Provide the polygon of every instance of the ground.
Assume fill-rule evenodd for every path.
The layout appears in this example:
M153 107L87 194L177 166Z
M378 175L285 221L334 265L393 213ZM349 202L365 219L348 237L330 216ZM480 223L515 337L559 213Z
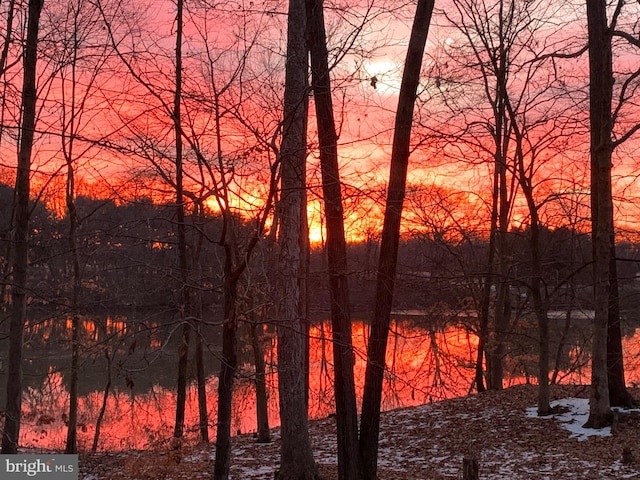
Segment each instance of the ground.
M618 412L612 428L599 431L581 429L587 404L588 387L572 386L552 386L552 400L558 411L554 416L540 418L535 413L536 387L526 385L510 388L500 392L489 392L422 406L386 412L382 417L379 465L379 480L437 480L462 478L463 457L477 458L482 480L513 479L609 479L640 478L640 411ZM212 478L214 447L201 445L150 452L80 454L80 480L161 480ZM231 475L232 480L273 480L279 457L279 429L274 429L273 434L274 443L257 445L251 435L235 436ZM311 422L311 434L316 460L325 480L337 480L334 418Z

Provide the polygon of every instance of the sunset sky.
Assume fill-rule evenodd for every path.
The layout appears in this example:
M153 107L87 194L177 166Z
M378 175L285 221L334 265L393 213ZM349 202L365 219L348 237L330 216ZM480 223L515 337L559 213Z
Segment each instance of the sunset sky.
M77 193L124 200L149 195L161 202L173 198L174 151L171 112L174 86L175 4L153 1L145 9L140 2L104 0L99 11L90 1L74 0L63 5L45 1L41 37L38 132L33 162L34 194L45 187L41 197L53 210L64 211L59 193L64 181L64 151L69 152L79 178ZM230 205L250 218L262 208L277 144L283 89L286 1L241 1L210 5L202 1L186 2L182 113L189 189L197 196L221 187L221 171L230 189ZM465 225L488 216L493 167L492 106L495 92L489 53L499 46L499 4L465 0L437 3L429 38L417 104L408 205L422 205L430 200L423 193L435 188L455 199L456 211L448 221ZM585 44L585 14L582 2L537 2L516 2L510 24L503 23L504 39L510 44L508 90L526 135L525 152L545 222L552 226L562 225L567 203L589 203L582 193L588 188L587 57L537 59L576 51ZM414 5L387 1L364 0L358 3L325 2L334 96L349 238L359 241L377 232L390 155L394 114ZM620 105L616 135L622 135L640 119L635 73L640 63L639 49L616 40L616 105ZM637 134L616 151L616 183L620 227L636 229L636 182ZM20 81L20 62L12 64L6 75L2 141L2 180L11 183L15 161ZM309 172L311 235L314 242L322 239L321 209L313 108L309 111ZM619 27L637 35L639 4L625 6ZM514 185L513 226L527 225L528 213ZM198 168L194 149L202 152L212 168ZM11 60L19 59L18 45L11 45ZM219 197L211 197L206 202L215 212ZM407 214L414 226L421 213ZM509 159L514 155L513 141L505 152Z

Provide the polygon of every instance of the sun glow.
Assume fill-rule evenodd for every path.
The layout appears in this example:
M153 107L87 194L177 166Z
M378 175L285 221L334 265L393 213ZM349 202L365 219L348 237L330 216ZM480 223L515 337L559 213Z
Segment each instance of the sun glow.
M399 92L402 75L402 68L397 64L390 60L382 59L384 60L377 60L365 63L364 68L365 73L371 87L372 87L382 94L395 93Z

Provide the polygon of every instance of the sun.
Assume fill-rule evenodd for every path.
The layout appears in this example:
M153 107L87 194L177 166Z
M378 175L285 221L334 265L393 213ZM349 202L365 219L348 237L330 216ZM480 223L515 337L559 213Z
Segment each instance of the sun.
M390 60L377 60L373 61L367 61L364 65L364 72L372 87L382 94L393 93L399 92L401 83L402 71L398 64Z

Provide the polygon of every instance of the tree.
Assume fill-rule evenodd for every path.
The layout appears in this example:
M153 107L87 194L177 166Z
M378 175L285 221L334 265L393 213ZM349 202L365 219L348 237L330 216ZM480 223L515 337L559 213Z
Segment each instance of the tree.
M435 90L444 97L443 102L446 110L451 110L451 121L456 127L445 132L441 127L450 124L445 120L435 127L440 137L452 139L456 144L461 144L462 156L474 159L479 156L487 159L488 174L491 179L491 197L486 201L489 211L489 238L485 271L483 272L479 314L479 343L476 362L475 385L479 392L485 390L483 361L486 356L487 388L497 390L503 386L503 364L511 313L509 289L511 244L508 236L516 188L513 176L509 174L513 167L510 156L512 126L508 116L505 96L498 86L507 83L511 72L511 58L520 26L509 25L509 11L513 15L513 3L500 1L489 3L462 0L454 2L454 10L442 13L448 21L461 35L465 45L461 48L443 48L444 57L435 66ZM449 66L449 71L440 64Z
M558 59L577 58L586 50L580 47L575 54L566 52L576 41L556 33L564 20L558 14L564 7L563 3L498 1L492 2L456 0L453 8L443 13L454 28L450 40L440 51L441 61L433 67L437 75L432 89L444 112L429 124L435 138L465 166L486 163L492 179L491 194L480 186L472 187L474 193L483 197L491 210L488 251L479 310L479 345L476 364L475 384L480 392L484 389L483 357L486 349L488 388L502 388L503 357L507 354L507 332L516 321L510 299L515 288L527 288L526 304L539 325L539 413L549 411L548 387L549 340L547 314L553 290L548 287L554 280L545 269L545 248L541 236L548 218L549 205L555 198L548 191L562 191L571 177L557 167L564 156L573 156L578 144L567 140L576 138L584 131L580 116L573 113L575 102L581 100L568 75L559 75L557 71L570 72L570 68ZM527 257L523 265L515 259L516 221L527 225L520 233L528 237ZM489 329L492 304L494 308L493 333Z
M123 121L132 136L126 140L137 145L135 153L144 159L177 196L177 229L186 220L178 210L193 208L194 228L190 229L191 242L185 250L192 249L192 263L205 262L199 255L200 242L211 242L223 248L222 269L222 350L218 388L218 411L214 479L227 478L231 456L231 418L233 385L238 363L236 338L239 320L238 287L253 252L260 241L273 204L276 169L271 163L272 137L276 122L269 124L270 115L262 115L252 123L256 106L252 99L262 100L266 77L254 78L260 73L251 70L252 81L245 79L248 61L257 37L263 30L249 31L251 22L240 13L239 31L229 36L237 43L219 46L210 36L211 11L224 17L228 12L213 11L207 3L193 3L180 14L189 20L190 56L182 58L180 40L176 38L176 59L181 59L182 67L176 63L176 78L165 80L179 87L180 92L171 92L171 102L164 86L162 68L143 70L138 65L163 65L162 60L168 56L162 49L165 40L155 38L156 32L149 32L150 42L140 51L134 45L128 53L123 39L116 39L113 22L107 21L111 42L130 75L141 88L140 96L151 106ZM205 204L221 215L222 228L215 238L205 235L196 222ZM181 258L188 258L179 251L181 286L189 289L198 276L198 269ZM184 327L189 329L197 310L197 297L191 292L185 292L180 303L186 307L182 317ZM257 207L244 199L248 191L255 195ZM176 37L184 36L182 23L177 18ZM180 434L178 427L181 407L176 410L176 437ZM137 40L134 32L125 32L133 46ZM173 149L177 154L179 141L184 152L179 156L168 153ZM252 218L250 235L244 227L248 218ZM181 353L186 361L187 342L183 342ZM261 177L260 183L252 180L256 169ZM196 355L203 351L196 338ZM150 129L148 118L158 121ZM200 407L204 408L200 381ZM174 148L165 138L174 139ZM200 329L207 324L198 319ZM205 420L201 411L201 430ZM178 237L178 251L183 243ZM178 76L181 69L189 73ZM244 101L249 96L253 102Z
M333 343L334 373L334 386L335 390L339 478L343 480L356 480L358 475L358 456L352 453L357 451L358 439L358 426L353 365L355 360L352 342L349 297L347 274L348 269L341 186L338 159L337 136L333 114L332 95L323 9L322 2L315 0L307 0L307 20L313 90L317 121L326 231L326 240Z
M254 357L255 373L256 409L256 413L257 435L256 442L261 443L270 443L271 439L268 414L268 396L266 382L266 370L262 335L258 332L258 328L262 329L263 325L255 317L254 310L252 307L250 315L254 320L250 325L250 331L252 343L252 349Z
M43 0L29 0L28 7L27 33L23 63L22 118L20 145L18 156L18 169L16 177L14 204L15 251L13 267L12 298L12 314L10 324L7 387L7 398L5 410L5 421L2 438L2 454L17 454L20 428L22 389L22 368L23 330L26 319L29 224L29 205L31 156L35 132L37 95L36 84L37 78L36 74L40 15L42 10Z
M78 232L82 220L76 208L78 164L89 157L94 146L93 142L81 142L83 128L87 126L87 118L96 112L91 109L92 96L96 94L96 84L108 58L108 46L101 42L97 10L83 0L68 3L58 9L50 9L48 17L52 29L45 39L46 45L55 44L53 49L43 49L53 57L49 58L55 78L50 79L61 92L58 105L60 133L61 155L64 162L62 168L66 173L64 201L66 212L68 253L71 265L70 296L67 300L71 322L71 367L69 385L69 408L67 437L65 449L66 453L77 453L78 384L80 348L79 329L84 262L81 256L81 244Z
M290 0L287 20L287 43L282 138L280 150L281 174L281 192L276 211L278 216L277 261L274 295L278 341L278 386L280 402L281 432L281 455L280 468L276 475L276 480L298 480L319 478L311 447L308 429L305 372L305 329L300 314L300 288L299 279L303 260L300 249L301 224L305 181L307 108L307 61L306 32L307 18L304 0Z
M183 14L184 0L176 0L175 74L175 87L172 117L174 124L175 162L175 186L179 268L180 276L180 287L179 314L182 325L182 338L179 353L176 412L174 434L175 439L183 436L187 383L187 371L189 348L192 326L189 281L189 265L188 261L185 210L183 151L182 118L181 114L182 92L182 70Z
M589 95L592 231L594 274L594 295L595 313L592 355L592 378L589 418L586 425L595 428L600 428L608 424L612 419L611 404L629 405L632 401L626 389L622 356L613 210L612 179L612 158L615 147L635 133L640 127L636 126L630 129L614 142L612 137L615 120L622 105L617 106L615 118L612 110L614 84L612 38L625 1L618 1L609 26L606 2L599 0L587 0L587 16L589 67ZM620 96L621 102L625 97L625 91L637 76L637 72L624 82ZM640 46L632 36L631 43Z
M592 354L592 364L590 410L587 425L594 428L601 428L610 422L612 414L610 407L607 373L607 349L606 345L611 284L610 280L612 225L613 209L611 187L611 161L613 148L610 136L612 122L611 113L612 90L610 84L612 77L611 41L607 23L605 0L587 0L587 16L589 43L589 67L590 85L589 90L591 177L592 233L594 264L594 293L595 315Z
M622 340L618 275L616 248L615 226L611 225L610 279L611 279L608 313L607 342L607 379L611 406L632 407L635 402L626 387L622 345ZM624 131L619 133L615 131L616 140L614 141L614 127L616 122L623 118L623 110L625 106L632 98L634 89L637 88L637 79L640 74L640 70L631 71L623 81L616 81L613 75L613 68L611 68L611 78L608 86L612 91L611 99L613 96L613 88L616 83L621 84L618 93L618 104L614 107L610 103L611 115L611 120L609 136L615 149L634 135L640 128L640 122L637 121ZM624 39L638 51L640 47L640 41L620 29L618 23L626 2L619 0L609 28L608 43L607 47L612 50L613 37L619 37ZM637 11L631 14L632 22L637 16ZM613 59L613 50L609 58ZM602 74L609 73L603 70Z
M434 0L419 0L411 32L400 90L396 115L391 159L391 163L376 284L375 304L368 346L360 429L359 446L360 475L362 480L376 479L381 398L384 375L385 359L395 279L403 204L406 191L406 179L410 149L410 144L416 93L418 87L424 51L434 5Z
M536 177L535 173L540 170L539 159L541 153L551 150L555 139L563 137L562 128L557 119L564 115L564 110L559 113L554 112L559 99L554 93L548 98L537 90L531 94L520 93L513 98L509 91L506 75L497 75L497 93L505 107L506 119L509 123L515 145L513 174L517 179L522 194L526 202L529 215L529 239L528 243L531 269L529 278L525 281L532 300L534 313L538 323L539 348L538 365L538 415L547 415L551 413L549 384L549 321L547 315L549 301L543 270L541 231L543 227L541 217L542 206L546 199L539 201L537 197L540 182ZM531 58L527 60L524 67L516 64L517 57L508 59L506 63L512 67L505 73L519 74L523 77L522 82L525 90L530 90L540 72L546 70L545 62L540 58L549 58L527 45L529 39L535 36L536 22L530 21L533 16L527 9L531 4L524 6L524 14L518 11L514 3L509 3L505 9L504 28L506 34L514 31L523 34L524 42L523 47L508 40L508 44ZM552 82L540 90L544 91L553 91L556 83L552 77ZM544 132L543 127L548 124L552 125ZM545 17L541 17L537 20L542 24ZM508 56L509 52L505 51L500 54ZM492 62L494 69L499 62ZM561 130L557 135L553 130ZM512 39L518 39L519 34Z
M277 127L277 122L268 123L268 114L260 118L258 127L250 121L255 105L242 101L246 95L258 100L261 96L244 77L259 31L252 33L245 31L250 19L242 17L238 38L242 38L236 50L225 47L215 47L207 31L209 8L203 4L201 23L198 27L203 47L202 80L192 82L190 92L185 95L190 114L190 123L184 127L183 134L195 158L199 177L192 173L191 179L198 187L198 194L191 194L194 204L200 204L210 197L214 199L222 221L221 233L215 241L224 251L222 262L222 350L219 377L214 479L228 479L231 457L231 427L234 378L238 368L238 329L243 317L241 288L254 253L262 240L266 224L271 215L276 189L277 160L272 163L271 154L275 150L268 129ZM259 169L264 189L260 190L260 206L246 206L242 196L249 192L259 196L248 170ZM230 145L227 137L240 133L239 145ZM230 67L223 60L237 54ZM248 139L252 139L256 142L247 148ZM251 112L245 115L242 108L248 108ZM259 359L255 369L261 369Z

